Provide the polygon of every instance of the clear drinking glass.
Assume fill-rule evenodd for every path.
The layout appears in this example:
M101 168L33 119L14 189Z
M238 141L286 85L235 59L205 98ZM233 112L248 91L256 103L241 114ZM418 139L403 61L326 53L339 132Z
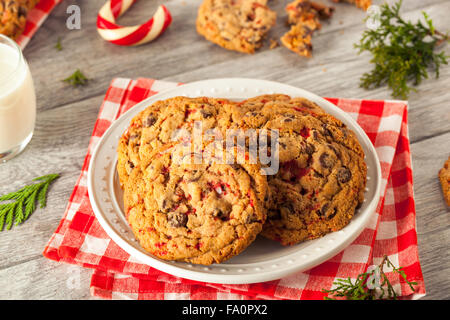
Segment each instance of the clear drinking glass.
M34 86L27 62L24 58L20 48L15 42L6 36L0 35L0 163L11 159L21 152L31 140L34 130L36 115L36 98Z

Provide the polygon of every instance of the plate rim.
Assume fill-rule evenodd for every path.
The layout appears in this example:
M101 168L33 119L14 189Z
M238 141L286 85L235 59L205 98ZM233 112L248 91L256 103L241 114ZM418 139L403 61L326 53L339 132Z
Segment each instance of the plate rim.
M101 226L116 244L129 254L144 264L174 276L202 282L229 284L245 284L275 280L296 272L307 270L324 262L343 250L360 235L370 220L370 216L374 214L381 198L381 167L378 155L372 143L362 128L346 112L327 100L307 90L279 82L247 78L212 78L188 83L164 90L136 104L112 123L99 140L92 153L87 176L87 185L90 202L95 215ZM137 249L126 240L120 233L116 232L107 219L99 206L93 179L95 162L102 144L120 122L131 114L137 114L141 109L173 91L177 91L181 88L187 89L201 85L208 85L212 82L242 82L251 83L254 87L258 84L281 86L298 92L298 96L306 95L308 99L321 105L326 104L330 108L335 110L338 116L333 115L340 120L344 117L346 123L351 123L352 129L358 130L358 137L363 139L375 161L377 179L373 198L365 210L369 211L360 226L336 246L317 257L302 263L300 267L293 264L289 267L276 270L271 269L253 274L238 274L234 273L222 274L208 273L179 267L173 262L159 259ZM294 251L285 256L274 259L285 259L290 256L299 253ZM113 160L114 167L117 160L117 154ZM259 92L254 95L269 94L264 92ZM205 271L209 266L204 266Z

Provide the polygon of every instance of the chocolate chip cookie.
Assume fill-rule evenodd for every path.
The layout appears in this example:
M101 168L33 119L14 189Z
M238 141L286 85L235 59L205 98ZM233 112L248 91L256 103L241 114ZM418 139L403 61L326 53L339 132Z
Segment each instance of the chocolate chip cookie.
M159 258L207 265L213 263L220 263L242 252L252 243L261 230L266 218L264 203L268 190L267 179L261 175L259 166L248 164L197 164L181 161L176 157L175 144L170 144L155 150L147 167L138 166L131 174L125 187L124 195L127 218L134 233L143 248ZM192 161L195 154L189 155Z
M15 39L22 34L25 28L28 12L35 7L39 0L0 0L0 33L9 37Z
M196 24L197 32L208 40L226 49L247 53L253 53L262 46L264 38L276 21L276 13L267 7L267 0L205 0L199 8L197 20Z
M278 131L278 150L269 149L269 153L278 152L279 169L276 174L267 176L271 195L271 205L268 212L268 218L261 235L280 242L285 246L316 238L340 229L349 223L357 208L363 201L367 170L364 160L364 153L353 132L337 119L326 113L312 102L299 98L287 100L287 96L276 95L271 100L271 96L250 100L248 106L244 104L243 113L235 117L237 126L244 128L270 129Z
M227 127L229 119L226 112L230 107L231 102L225 99L216 99L204 97L195 98L181 97L177 97L156 102L141 112L133 118L128 128L119 140L118 149L118 161L117 168L120 182L123 187L126 182L133 169L139 165L142 160L147 160L155 148L163 145L173 140L189 139L193 134L198 133L203 134L207 131Z
M446 162L445 162L444 166L439 172L439 178L441 183L443 195L446 202L449 207L450 205L450 156Z

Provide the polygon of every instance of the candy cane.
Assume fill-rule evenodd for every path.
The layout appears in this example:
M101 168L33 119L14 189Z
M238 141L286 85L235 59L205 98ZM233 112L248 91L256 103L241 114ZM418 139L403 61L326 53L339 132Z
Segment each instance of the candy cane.
M163 33L168 28L172 21L170 13L164 5L160 5L152 18L144 24L129 27L121 26L115 23L116 19L126 12L132 4L133 4L138 0L108 0L106 4L100 9L97 20L97 29L101 37L110 42L117 45L128 46L135 46L149 42L153 40Z

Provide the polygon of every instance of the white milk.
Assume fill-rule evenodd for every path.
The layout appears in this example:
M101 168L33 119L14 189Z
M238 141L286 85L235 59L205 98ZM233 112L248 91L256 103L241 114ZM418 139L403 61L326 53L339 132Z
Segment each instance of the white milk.
M36 100L33 82L28 66L17 47L16 49L3 43L0 43L0 162L3 154L18 148L21 150L31 137L34 129L36 114Z

